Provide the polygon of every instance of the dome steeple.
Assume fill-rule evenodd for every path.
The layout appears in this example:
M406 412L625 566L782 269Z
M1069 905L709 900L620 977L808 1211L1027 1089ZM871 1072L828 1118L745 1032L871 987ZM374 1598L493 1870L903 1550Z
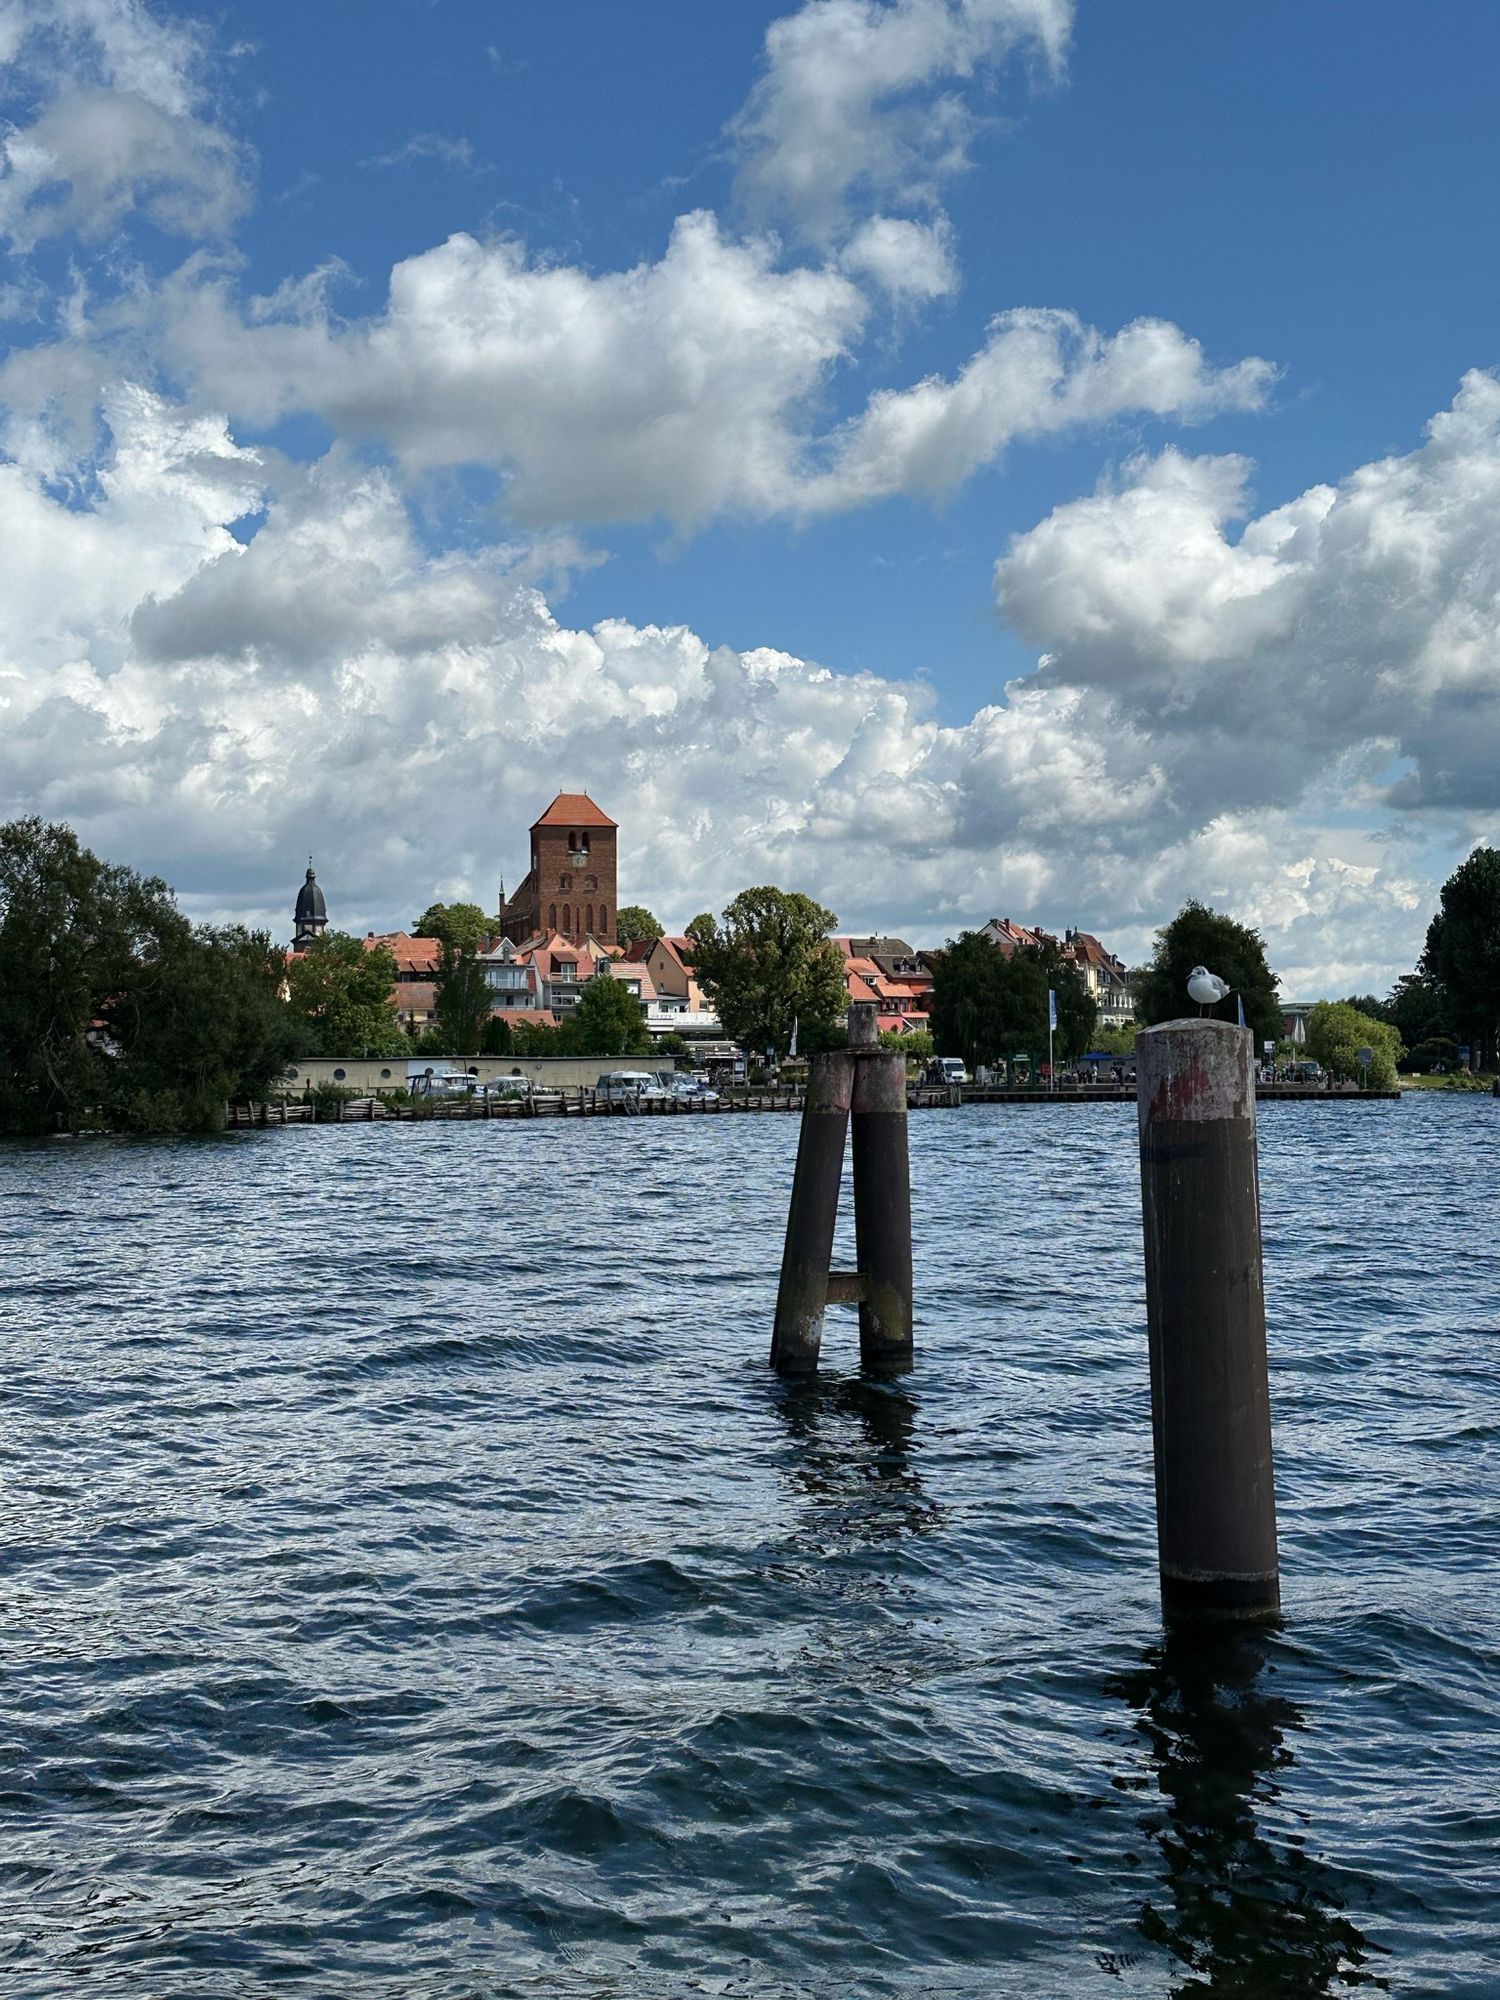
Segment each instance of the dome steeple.
M317 882L310 857L304 883L298 893L295 905L293 951L302 952L326 928L328 922L324 895Z

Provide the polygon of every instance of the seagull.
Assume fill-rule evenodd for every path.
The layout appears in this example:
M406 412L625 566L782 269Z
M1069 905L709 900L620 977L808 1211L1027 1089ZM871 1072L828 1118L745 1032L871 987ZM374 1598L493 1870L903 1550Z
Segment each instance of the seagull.
M1192 969L1187 982L1187 988L1190 998L1199 1004L1200 1016L1225 998L1231 990L1225 981L1199 964Z

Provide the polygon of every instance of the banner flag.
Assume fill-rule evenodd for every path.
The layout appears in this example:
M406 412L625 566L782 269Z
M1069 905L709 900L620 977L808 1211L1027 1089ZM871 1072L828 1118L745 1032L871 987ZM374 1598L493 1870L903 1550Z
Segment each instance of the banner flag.
M1246 1022L1242 995L1236 994L1237 1006L1238 1026L1243 1029L1247 1026Z
M1055 1032L1058 1024L1057 1003L1057 996L1055 990L1049 990L1048 996L1049 1014L1049 1031Z

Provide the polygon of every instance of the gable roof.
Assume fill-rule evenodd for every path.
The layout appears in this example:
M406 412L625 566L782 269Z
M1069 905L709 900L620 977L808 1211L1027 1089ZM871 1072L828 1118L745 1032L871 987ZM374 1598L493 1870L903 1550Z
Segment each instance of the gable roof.
M395 959L398 974L431 973L437 971L441 958L441 946L439 941L399 931L391 934L367 934L363 942L367 951L382 946L389 950Z
M573 794L559 793L534 824L532 830L545 826L554 826L616 828L616 823L585 794Z

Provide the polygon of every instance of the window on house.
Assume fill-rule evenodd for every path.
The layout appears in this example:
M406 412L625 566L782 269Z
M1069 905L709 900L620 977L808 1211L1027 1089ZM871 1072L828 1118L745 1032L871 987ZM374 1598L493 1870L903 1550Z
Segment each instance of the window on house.
M557 928L557 907L555 903L548 906L548 927L549 931L555 931Z

